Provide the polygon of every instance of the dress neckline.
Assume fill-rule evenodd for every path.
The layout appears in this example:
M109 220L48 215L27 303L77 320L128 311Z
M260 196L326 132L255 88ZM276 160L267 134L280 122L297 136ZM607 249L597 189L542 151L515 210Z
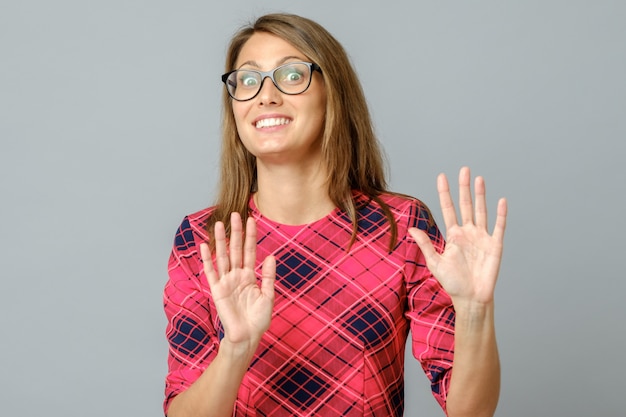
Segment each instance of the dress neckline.
M252 193L249 199L249 208L254 219L258 221L261 220L265 223L280 229L293 232L308 228L314 228L321 223L334 220L342 217L343 211L337 207L336 207L327 214L318 219L308 223L293 225L286 224L275 221L263 215L259 210L255 202Z

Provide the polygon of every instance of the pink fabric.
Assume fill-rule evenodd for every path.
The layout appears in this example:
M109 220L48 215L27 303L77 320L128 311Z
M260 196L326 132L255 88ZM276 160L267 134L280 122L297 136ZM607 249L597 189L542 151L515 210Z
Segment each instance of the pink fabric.
M421 252L407 232L408 227L417 226L427 231L438 250L443 251L444 241L436 226L429 226L429 213L419 201L395 195L382 195L383 200L390 206L398 226L398 242L389 253L389 226L381 209L359 193L354 194L360 206L358 238L348 252L352 229L350 219L339 209L319 221L303 226L287 226L275 223L263 217L250 200L250 207L258 229L257 270L260 277L260 263L271 253L277 258L276 298L271 326L264 336L241 386L234 410L234 416L401 416L404 408L404 350L409 328L412 335L412 350L432 384L433 395L444 409L453 357L454 313L450 299L426 267ZM207 239L205 226L210 208L185 217L178 231L169 263L170 278L164 290L164 308L168 319L167 336L170 345L164 407L166 411L171 399L191 385L201 374L215 356L223 333L200 261L199 244Z

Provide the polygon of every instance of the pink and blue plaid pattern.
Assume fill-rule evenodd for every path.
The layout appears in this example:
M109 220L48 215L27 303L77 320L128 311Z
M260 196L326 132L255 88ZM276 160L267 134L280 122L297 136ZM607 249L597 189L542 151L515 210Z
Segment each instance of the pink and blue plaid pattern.
M339 209L317 222L302 226L288 226L275 223L261 216L251 200L250 207L258 229L258 266L267 255L272 254L277 258L276 299L271 327L264 336L241 386L234 410L234 416L402 416L404 407L404 350L409 328L412 335L412 349L430 380L434 397L444 408L453 357L454 315L451 300L428 270L418 247L407 233L409 227L416 226L427 231L438 250L443 250L444 242L439 230L430 222L429 213L419 201L395 195L381 196L393 211L398 227L398 242L389 253L389 226L381 209L358 192L354 194L360 209L358 239L348 251L352 228L350 219ZM199 243L207 239L205 224L212 209L205 209L184 219L177 233L169 264L170 278L164 290L164 308L168 319L167 336L170 345L166 386L165 411L174 396L189 387L201 374L215 356L223 331L213 303L199 255Z

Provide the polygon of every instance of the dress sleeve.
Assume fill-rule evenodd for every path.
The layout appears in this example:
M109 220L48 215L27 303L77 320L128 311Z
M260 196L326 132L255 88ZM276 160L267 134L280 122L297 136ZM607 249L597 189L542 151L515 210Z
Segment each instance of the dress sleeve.
M168 369L165 384L164 410L166 414L172 398L189 387L203 372L216 355L219 341L212 317L209 301L210 291L202 270L199 248L202 238L192 227L187 216L177 231L168 264L169 279L165 286L163 299L165 314L167 318L166 336L169 344Z
M455 313L453 307L452 300L426 266L425 259L419 247L407 233L405 233L407 249L407 309L406 316L410 322L413 355L420 363L431 383L432 394L444 411L452 369L454 350L454 335ZM416 201L409 216L409 227L417 227L427 232L436 250L441 254L444 250L445 242L428 209L423 203Z

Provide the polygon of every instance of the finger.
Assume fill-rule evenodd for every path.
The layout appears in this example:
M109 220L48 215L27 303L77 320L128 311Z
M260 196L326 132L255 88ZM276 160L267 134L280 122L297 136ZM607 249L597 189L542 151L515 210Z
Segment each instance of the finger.
M476 226L485 230L487 230L487 219L486 196L486 190L484 178L479 176L475 180L475 216Z
M274 286L276 274L276 262L274 256L270 256L266 257L263 263L262 268L262 272L261 291L263 295L273 300L274 298Z
M206 243L201 243L200 246L201 257L203 264L203 269L208 281L210 286L212 286L218 282L217 276L213 267L213 263L210 249Z
M248 217L246 225L246 229L244 246L243 251L243 267L246 268L254 269L256 265L256 252L257 240L256 225L255 221L253 217Z
M459 204L460 216L463 224L473 224L473 211L472 198L470 184L470 171L468 167L462 167L459 173Z
M229 260L227 251L226 246L226 236L224 224L220 221L217 221L214 227L215 250L215 254L218 276L220 277L226 274L230 269Z
M240 214L237 212L233 212L230 217L231 225L231 230L229 242L230 268L242 268L242 263L243 253L242 255L243 239L242 235L243 233L242 222Z
M508 211L508 206L506 198L501 198L498 203L497 210L496 221L494 229L493 236L498 242L503 242L505 229L506 229L506 219Z
M412 227L408 231L413 238L416 242L425 258L429 270L433 271L437 264L440 256L435 249L431 241L426 232L418 228Z
M456 212L452 198L450 194L449 186L446 175L442 173L438 176L437 181L437 187L439 195L439 199L445 226L446 226L446 230L457 224Z

